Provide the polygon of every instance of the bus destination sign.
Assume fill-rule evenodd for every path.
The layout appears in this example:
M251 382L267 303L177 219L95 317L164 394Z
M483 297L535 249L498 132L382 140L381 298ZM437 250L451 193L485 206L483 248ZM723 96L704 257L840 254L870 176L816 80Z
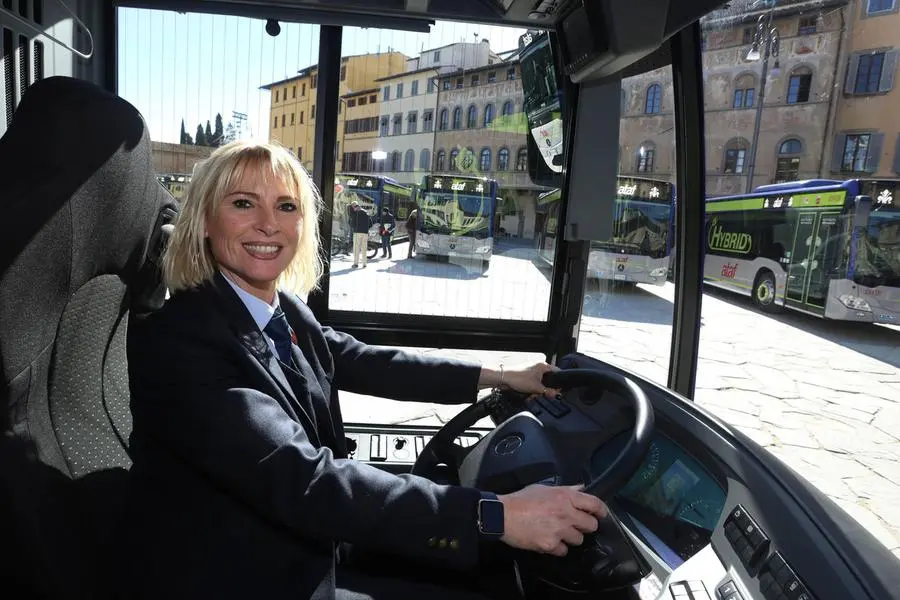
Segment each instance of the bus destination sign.
M426 191L441 192L455 192L463 194L484 194L488 188L488 182L478 179L463 179L448 177L428 177L425 182L425 187Z
M668 204L671 200L671 184L665 182L648 180L624 178L620 177L617 180L617 197L621 199L631 199Z
M378 179L370 177L346 176L342 176L336 179L336 185L341 184L347 187L354 188L372 189L378 187Z

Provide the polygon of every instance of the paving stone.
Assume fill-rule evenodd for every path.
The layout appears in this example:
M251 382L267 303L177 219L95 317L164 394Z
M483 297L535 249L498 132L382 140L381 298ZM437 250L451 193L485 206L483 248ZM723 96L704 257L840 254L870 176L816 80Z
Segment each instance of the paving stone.
M820 444L815 438L805 431L800 429L773 428L769 430L775 437L778 443L784 446L795 446L803 448L819 448Z

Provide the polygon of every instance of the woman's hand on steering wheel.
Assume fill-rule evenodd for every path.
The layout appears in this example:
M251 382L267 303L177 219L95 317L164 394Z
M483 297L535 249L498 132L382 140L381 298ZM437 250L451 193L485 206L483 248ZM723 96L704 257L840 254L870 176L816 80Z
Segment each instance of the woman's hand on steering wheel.
M534 484L514 493L497 497L504 505L504 534L502 541L514 548L559 556L567 555L569 546L578 546L583 543L585 534L597 531L599 519L604 518L608 512L606 505L597 497L582 492L583 485L556 487Z
M498 387L502 389L509 389L526 395L543 395L549 397L553 397L560 393L558 389L546 387L543 382L544 375L549 372L558 371L558 368L552 366L545 362L540 362L530 366L496 370L483 368L480 383L482 387Z

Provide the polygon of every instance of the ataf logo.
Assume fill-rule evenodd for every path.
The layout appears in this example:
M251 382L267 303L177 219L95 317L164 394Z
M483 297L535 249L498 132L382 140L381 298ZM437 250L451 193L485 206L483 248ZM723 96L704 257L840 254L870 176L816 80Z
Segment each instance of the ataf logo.
M728 231L721 225L716 216L711 224L708 236L708 247L712 250L722 251L742 254L746 254L750 252L752 245L752 237L749 233L732 232Z
M721 270L721 275L726 278L732 279L735 278L738 267L738 263L726 263Z

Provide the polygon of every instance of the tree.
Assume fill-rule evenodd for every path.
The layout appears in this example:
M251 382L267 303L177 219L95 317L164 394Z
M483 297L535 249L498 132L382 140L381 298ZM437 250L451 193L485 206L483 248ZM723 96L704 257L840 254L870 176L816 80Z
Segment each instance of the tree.
M186 131L184 121L182 118L181 127L180 140L180 144L192 144L194 143L190 135Z
M195 138L195 145L200 146L204 146L208 145L206 136L202 125L198 124L196 133Z
M214 146L214 139L209 119L206 123L205 134L205 146Z
M224 139L223 141L224 134L222 117L220 113L217 113L215 120L215 129L213 134L212 145L216 147L223 145Z

